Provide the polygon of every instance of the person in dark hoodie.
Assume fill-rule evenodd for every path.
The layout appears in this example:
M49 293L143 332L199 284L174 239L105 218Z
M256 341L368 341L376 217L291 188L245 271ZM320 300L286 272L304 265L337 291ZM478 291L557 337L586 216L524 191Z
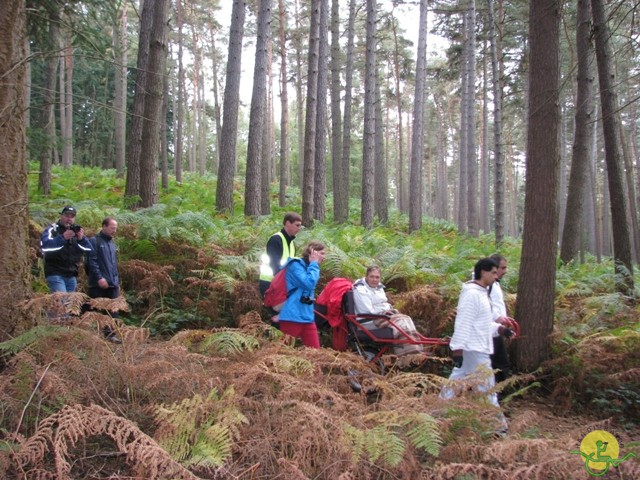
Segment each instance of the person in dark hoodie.
M62 209L60 218L57 222L48 226L41 235L41 249L44 260L44 274L51 293L62 292L75 292L77 288L78 265L86 254L91 253L91 245L84 233L84 229L80 226L75 224L76 210L73 206L66 206Z

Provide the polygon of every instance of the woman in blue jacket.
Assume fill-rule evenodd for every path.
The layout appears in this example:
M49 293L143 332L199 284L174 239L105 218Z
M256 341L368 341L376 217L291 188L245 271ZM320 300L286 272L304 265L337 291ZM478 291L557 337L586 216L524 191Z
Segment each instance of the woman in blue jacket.
M325 256L325 245L318 241L312 241L305 247L301 259L291 259L286 267L287 299L279 315L279 324L282 332L295 338L300 338L303 345L312 348L320 348L319 336L314 319L314 291L320 276L320 266Z

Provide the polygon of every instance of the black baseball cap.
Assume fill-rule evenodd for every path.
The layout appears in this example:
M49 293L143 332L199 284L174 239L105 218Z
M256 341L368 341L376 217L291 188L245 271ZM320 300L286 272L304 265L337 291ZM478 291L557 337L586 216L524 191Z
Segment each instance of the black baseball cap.
M71 206L65 206L62 210L61 214L71 213L74 215L78 214L77 213L75 208Z

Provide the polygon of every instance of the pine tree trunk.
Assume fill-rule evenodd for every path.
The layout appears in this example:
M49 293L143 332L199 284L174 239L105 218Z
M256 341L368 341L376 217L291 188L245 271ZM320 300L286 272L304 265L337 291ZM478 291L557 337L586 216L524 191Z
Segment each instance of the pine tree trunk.
M470 235L474 237L478 235L478 208L477 204L478 200L478 169L476 151L476 141L475 134L476 126L475 103L475 85L476 73L475 48L476 44L475 39L475 19L476 13L475 0L469 0L469 5L466 13L467 19L467 67L468 71L467 82L466 104L465 113L467 117L466 128L467 126L466 143L466 161L468 178L467 183L468 190L467 197L467 230Z
M505 218L505 191L504 193L505 181L503 148L502 131L502 91L500 83L500 66L498 60L499 56L497 44L496 25L494 13L494 0L487 0L488 8L488 20L490 31L489 36L490 42L492 73L493 113L494 147L494 225L496 244L498 246L502 243L504 238Z
M318 100L317 96L319 55L320 20L322 5L322 0L312 0L311 7L307 80L307 97L304 136L304 173L302 177L302 211L303 225L309 227L313 224L314 206L315 168L315 142L316 136L317 106Z
M623 174L624 167L621 155L618 125L618 106L613 65L612 48L610 44L610 33L602 0L592 0L593 25L595 36L595 43L603 121L603 129L610 201L611 219L613 230L613 247L618 290L625 295L632 296L634 286L629 224L627 220L627 200Z
M168 168L168 153L167 122L166 123L169 95L169 75L167 74L163 76L163 91L161 115L161 119L163 120L160 125L160 137L161 181L161 188L164 190L168 189L169 185Z
M174 158L174 165L176 180L177 184L182 182L183 144L184 102L185 75L183 63L183 45L184 41L183 30L183 0L176 0L178 39L178 82L176 122L176 134ZM230 55L233 43L230 37L229 50Z
M230 30L225 89L223 103L223 112L222 135L220 146L220 160L216 193L216 211L229 213L233 213L233 180L236 168L237 121L238 117L241 68L242 40L243 40L246 2L242 0L234 0Z
M342 124L341 101L341 89L340 76L342 66L340 40L340 9L339 0L332 0L331 9L331 61L330 65L331 71L331 116L332 126L331 130L332 136L331 148L332 170L333 202L333 213L335 222L344 222L348 214L348 193L345 189L349 179L343 177L342 154Z
M578 0L576 23L577 85L574 138L567 201L560 253L561 260L566 263L576 258L580 248L584 214L583 201L589 173L589 167L592 162L591 153L594 131L591 125L594 117L593 95L594 73L593 64L595 60L595 55L591 38L591 13L590 0Z
M51 191L51 176L52 152L56 144L55 117L55 101L56 69L58 68L59 56L54 53L59 47L60 43L59 18L59 14L55 9L50 12L49 29L50 46L51 50L45 62L44 83L42 97L42 109L40 117L40 128L43 136L39 156L40 165L39 182L39 190L44 195L49 195Z
M401 89L400 66L401 56L399 50L399 45L397 31L397 22L394 18L391 24L394 41L393 62L397 116L397 129L398 133L397 142L398 153L396 167L396 182L397 186L396 199L396 205L399 211L403 213L407 212L409 207L405 202L408 198L408 189L406 186L404 158L404 143L403 120L402 98Z
M304 192L304 163L305 127L305 118L303 90L304 85L303 80L303 48L304 39L302 33L301 16L299 0L295 0L295 11L294 15L295 21L295 27L297 32L294 43L296 63L295 77L296 79L296 112L297 134L297 160L298 168L296 174L297 181L292 183L300 186L300 191Z
M144 118L140 159L140 204L143 208L150 207L158 202L158 158L160 151L160 123L167 121L161 117L163 93L163 79L166 69L166 62L168 51L167 40L169 0L156 0L155 5L151 30L145 89L146 95L144 113ZM149 2L145 2L144 9Z
M424 112L426 81L426 58L427 36L427 0L421 0L420 5L419 32L416 68L416 80L413 117L410 174L410 185L409 190L410 194L409 213L409 231L415 231L420 229L422 225L423 182L422 175L423 170L424 122Z
M213 28L210 28L211 49L212 73L213 79L212 88L214 99L214 116L216 137L215 142L215 152L211 172L218 172L220 155L221 129L221 111L219 101L218 74L218 60L215 37L215 32Z
M339 212L340 217L336 217L336 222L343 222L347 220L348 216L348 205L350 185L350 158L351 136L353 81L355 37L355 0L350 0L349 5L349 13L347 31L347 45L345 75L345 96L341 161L343 182L346 182L342 185L343 191L340 195L344 195L343 202L343 206L344 210Z
M376 73L376 0L366 0L366 28L364 90L364 128L362 174L361 199L361 225L366 228L372 228L374 219L374 173L375 151L375 95Z
M461 232L467 232L468 220L467 216L468 210L468 187L467 138L469 131L467 124L468 118L467 112L468 106L468 92L469 72L468 59L469 41L468 36L469 30L467 25L468 21L468 15L463 13L463 32L464 40L462 56L460 90L461 94L460 107L460 127L459 134L458 171L457 200L456 221L458 228Z
M272 0L260 0L254 69L252 97L251 101L247 153L245 185L245 206L244 211L245 215L257 217L261 214L261 197L262 181L266 181L262 176L262 146L263 140L262 131L266 124L265 120L266 100L267 49L270 38L271 12Z
M62 153L62 165L69 168L73 163L73 94L72 89L74 62L73 51L71 44L71 40L67 35L64 51L63 61L60 65L60 68L65 70L65 76L64 106L65 112L63 125L62 121L60 127L63 148ZM63 91L61 90L59 95L63 96Z
M113 37L115 58L114 75L114 131L115 153L115 162L116 174L118 178L124 177L126 142L126 123L127 101L127 37L126 33L127 25L127 9L123 5L118 13L118 18L114 27L114 33Z
M382 108L381 81L377 77L375 89L375 128L376 148L375 146L374 189L375 212L381 225L388 224L388 178L384 145L384 119L382 113Z
M138 55L135 74L135 91L128 136L128 142L126 159L127 163L127 170L125 190L125 203L127 207L134 209L140 207L140 157L142 149L142 141L146 96L145 91L151 32L153 21L154 2L146 2L143 6L141 14L138 47Z
M481 145L480 171L479 214L479 226L483 233L487 235L490 231L489 216L489 195L490 189L489 182L490 176L488 147L489 131L489 100L488 96L489 84L488 66L487 55L488 51L486 38L485 37L483 49L482 96L482 122Z
M31 296L30 280L31 276L28 249L29 240L28 229L29 222L26 147L24 109L24 101L27 59L26 50L26 8L24 0L3 1L0 7L0 43L2 51L0 55L0 72L3 72L0 84L0 138L0 177L2 184L0 191L0 218L4 224L11 227L11 234L0 237L0 307L2 314L0 318L0 342L10 340L33 325L34 320L26 317L21 304Z
M326 214L325 205L326 183L325 167L326 147L327 86L328 52L328 13L329 9L328 0L321 0L321 7L319 35L318 65L317 108L315 147L314 208L314 219L324 223Z
M283 0L278 0L280 25L279 30L281 61L281 85L280 90L281 108L280 131L280 156L279 183L279 206L284 208L286 201L286 191L290 181L289 176L289 122L288 101L287 58L287 51L285 29L286 13Z
M530 73L530 87L526 166L526 181L524 224L516 316L522 328L521 334L527 341L517 343L516 363L519 370L530 372L538 368L542 362L550 358L555 296L557 239L559 143L560 113L558 108L560 71L559 66L560 14L561 4L560 0L537 0L529 5Z

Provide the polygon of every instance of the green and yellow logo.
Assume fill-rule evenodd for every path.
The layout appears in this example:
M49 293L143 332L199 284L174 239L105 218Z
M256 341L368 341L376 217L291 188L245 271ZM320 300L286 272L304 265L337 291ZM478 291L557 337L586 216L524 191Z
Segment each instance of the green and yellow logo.
M584 459L585 467L588 473L593 476L602 476L606 474L611 466L618 467L622 462L637 456L632 452L627 453L623 458L619 458L620 454L620 446L616 438L608 432L603 430L595 430L586 435L583 439L580 446L580 450L573 450L568 453L581 455Z

